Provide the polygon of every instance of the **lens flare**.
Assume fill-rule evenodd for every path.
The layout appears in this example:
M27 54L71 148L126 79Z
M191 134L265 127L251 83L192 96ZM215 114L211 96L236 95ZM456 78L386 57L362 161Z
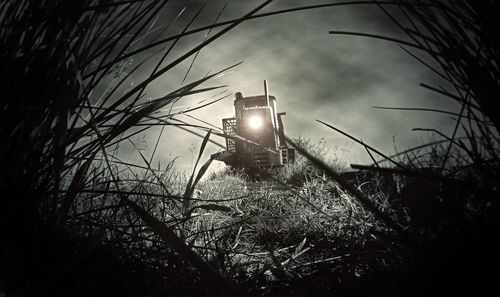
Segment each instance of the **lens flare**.
M261 127L263 123L261 117L257 116L252 116L249 120L249 126L253 129L257 129Z

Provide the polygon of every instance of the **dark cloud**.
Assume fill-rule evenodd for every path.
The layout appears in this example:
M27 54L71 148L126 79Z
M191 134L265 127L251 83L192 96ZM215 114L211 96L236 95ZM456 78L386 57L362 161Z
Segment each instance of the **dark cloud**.
M442 108L447 109L454 108L451 103L418 86L419 82L436 83L436 77L397 46L390 42L357 37L327 34L329 30L360 31L404 38L401 32L377 7L360 6L329 8L299 12L247 21L201 51L189 75L189 80L202 78L208 71L212 72L245 60L242 65L223 76L212 81L207 85L228 85L228 92L242 91L245 96L263 94L263 80L267 79L270 84L270 92L278 98L278 109L287 112L285 124L288 134L293 137L301 136L315 140L325 137L332 146L353 143L316 123L315 118L327 121L384 150L392 150L392 139L395 134L401 148L418 143L422 136L409 131L416 126L434 126L447 128L450 122L441 115L374 110L370 105ZM190 166L191 151L189 147L200 142L198 138L178 130L169 130L160 144L159 160L171 155L181 155L179 166ZM191 61L187 61L159 79L148 90L148 94L154 98L178 86ZM221 118L233 116L234 111L232 98L194 113L205 120L219 126ZM227 19L243 15L261 2L255 1L231 1L220 18ZM194 26L212 23L225 1L209 1ZM202 1L191 1L181 18L170 30L178 30L184 26L201 5ZM204 32L187 38L177 45L174 55L178 55L204 39ZM350 146L346 158L353 161L370 160L363 149ZM303 5L305 1L277 1L273 9ZM185 99L181 104L188 105L207 98L209 94ZM178 1L171 5L175 7L188 2ZM209 154L217 150L213 145ZM176 15L172 7L171 16ZM155 138L150 134L151 142Z

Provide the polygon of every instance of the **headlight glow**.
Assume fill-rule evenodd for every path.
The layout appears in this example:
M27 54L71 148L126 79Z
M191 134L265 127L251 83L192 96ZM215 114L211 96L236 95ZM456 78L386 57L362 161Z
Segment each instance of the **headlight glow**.
M257 129L261 127L263 123L262 118L258 116L251 116L253 117L250 117L248 124L249 123L250 128L255 129Z

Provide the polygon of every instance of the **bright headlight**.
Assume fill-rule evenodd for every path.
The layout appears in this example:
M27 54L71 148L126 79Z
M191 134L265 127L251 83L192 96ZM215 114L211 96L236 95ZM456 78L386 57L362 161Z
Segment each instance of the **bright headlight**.
M257 129L261 127L263 123L262 118L258 116L251 116L253 117L250 117L248 124L249 123L250 128L255 129Z

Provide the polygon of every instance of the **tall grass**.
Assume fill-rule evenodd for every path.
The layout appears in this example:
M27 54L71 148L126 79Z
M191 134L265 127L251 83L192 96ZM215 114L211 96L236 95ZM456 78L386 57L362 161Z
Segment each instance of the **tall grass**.
M378 286L379 292L429 294L433 293L480 294L483 288L497 289L498 186L499 176L498 145L499 113L495 107L498 91L498 3L491 1L473 4L462 1L372 1L340 2L259 13L270 1L266 1L242 17L220 23L217 16L211 25L191 28L204 8L200 8L179 31L165 37L168 27L152 28L169 2L160 0L54 2L5 0L0 5L0 86L0 171L0 232L2 239L0 255L0 292L10 295L151 295L190 293L198 295L245 295L233 279L249 285L253 295L280 293L287 287L299 294L305 285L328 288L335 286L337 294L345 294L357 284L363 284L357 292L366 293L381 280L388 287ZM357 32L330 32L379 38L399 43L405 51L450 84L450 88L422 85L461 104L454 131L450 136L427 127L419 129L432 132L443 139L391 157L361 142L372 155L375 164L355 167L401 178L401 188L386 184L383 178L367 177L358 185L320 158L305 147L290 141L308 160L280 177L299 180L292 185L262 184L256 189L238 173L201 181L212 161L200 160L206 144L217 131L176 120L175 114L161 112L186 96L213 91L220 87L202 86L230 67L165 92L163 97L146 100L147 87L245 20L301 10L344 5L378 5L408 36L408 41ZM132 137L158 124L163 127L196 128L204 139L192 174L183 179L173 171L171 163L160 169L151 164L153 158L137 150L143 164L133 164L120 159L119 147L133 143ZM179 56L172 55L177 43L188 35L219 27L200 43L192 46ZM133 86L127 84L141 71L148 75ZM327 122L323 124L356 140ZM319 168L302 174L311 164ZM173 21L183 14L182 7Z
M281 169L277 170L276 174L278 179L292 186L302 186L303 183L309 180L315 179L324 175L324 173L314 167L308 159L301 155L298 155L295 161ZM296 144L303 149L308 151L317 156L321 156L323 160L329 167L333 167L340 172L348 170L348 164L342 160L337 151L338 147L334 150L329 147L325 139L321 139L315 143L310 139L307 139L300 137L295 140Z
M385 210L372 203L370 197L366 197L330 168L330 176L350 192L383 222L399 234L393 239L414 251L403 265L411 273L407 276L412 282L398 285L398 290L410 290L419 295L434 294L477 295L485 296L499 289L497 281L499 276L494 267L500 262L498 255L498 221L492 218L498 215L499 138L499 109L492 107L498 103L499 73L498 39L494 33L499 24L500 10L496 1L473 3L462 1L395 1L396 6L388 6L378 2L379 9L408 36L404 40L393 37L361 32L330 31L331 34L356 36L381 39L396 43L413 58L433 72L444 85L420 85L432 92L436 92L455 102L461 108L459 113L446 110L432 110L411 106L407 108L381 107L406 112L412 111L445 113L453 116L456 122L452 133L448 135L432 127L417 127L413 130L432 133L437 140L405 151L393 156L388 155L325 122L320 122L339 133L356 141L367 149L374 162L370 165L353 165L358 169L405 177L406 188L398 196L402 205L409 209L410 224L402 228ZM328 171L328 166L313 156L308 156L318 167ZM411 257L422 259L419 264L412 262Z
M237 289L222 275L191 249L185 230L189 228L191 216L198 209L224 211L218 205L193 203L197 184L208 168L210 160L195 170L182 191L176 191L172 181L171 167L155 169L151 163L154 155L148 156L137 150L144 164L132 164L120 159L119 148L133 142L132 137L154 126L201 129L205 145L210 138L209 128L178 121L174 114L161 112L186 96L207 92L220 88L200 86L230 67L165 92L164 96L148 100L145 95L150 84L182 63L247 19L331 6L352 5L348 2L308 6L256 14L271 1L264 1L245 16L218 23L219 14L211 25L191 28L204 8L200 8L179 31L165 37L171 28L167 25L154 27L169 1L107 1L91 0L75 3L21 0L15 1L6 0L0 4L0 26L1 58L0 159L1 165L0 190L3 194L0 207L2 246L2 285L8 294L85 294L99 295L122 294L128 295L166 289L161 278L178 279L193 274L184 264L192 265L220 291L236 293ZM192 46L178 56L172 54L179 40L203 30L210 33L203 41ZM167 267L150 288L147 276L137 277L140 270L150 274L158 267ZM131 80L141 76L137 73L147 73L143 79L130 86ZM185 7L180 7L172 22L180 18ZM107 283L110 291L100 290L102 282ZM90 272L96 270L103 272L94 276ZM206 284L197 289L204 291Z
M145 164L141 166L124 162L112 151L136 134L158 124L177 126L184 124L173 121L173 114L159 113L162 109L189 95L215 90L220 87L199 87L224 70L211 74L173 90L168 90L164 96L146 101L143 97L148 85L257 12L271 1L264 2L246 15L233 21L178 57L170 58L171 51L197 18L203 7L161 52L161 56L144 80L127 89L127 83L155 53L140 44L154 42L154 34L149 31L169 1L81 1L77 3L22 1L4 1L0 6L2 51L1 94L2 99L0 136L3 140L0 147L2 168L0 191L4 193L1 208L1 233L5 243L2 253L2 281L9 293L26 291L47 293L65 282L67 271L76 273L81 278L76 267L101 244L101 236L123 248L132 248L144 235L143 228L148 226L184 260L195 266L217 287L233 293L236 289L196 254L170 229L148 212L167 212L175 200L189 201L194 188L209 164L202 166L197 176L193 175L183 195L174 195L168 188L164 175L169 172L156 170L149 164L153 157L141 155ZM97 101L91 95L110 83ZM161 192L151 194L149 184L160 186ZM137 60L131 63L131 51ZM137 246L139 254L147 251ZM86 246L85 236L91 241ZM149 199L160 200L153 204ZM122 181L128 178L136 182ZM203 144L210 138L208 133Z

